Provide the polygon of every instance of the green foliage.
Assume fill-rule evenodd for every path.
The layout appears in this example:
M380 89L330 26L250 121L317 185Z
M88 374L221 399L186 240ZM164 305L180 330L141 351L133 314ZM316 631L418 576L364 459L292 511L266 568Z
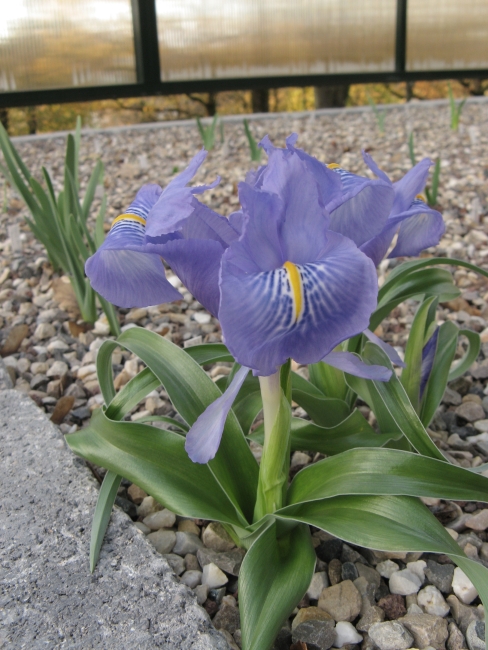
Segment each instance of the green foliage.
M196 119L198 128L203 144L204 148L208 151L212 150L215 144L215 135L218 118L217 113L213 118L212 122L206 126L203 125L201 120L198 116ZM221 121L221 127L220 132L221 138L221 142L225 141L224 140L223 126Z
M437 408L449 380L465 372L479 353L479 335L446 322L437 329L436 312L438 302L458 294L449 271L437 268L442 265L458 265L487 274L467 262L435 257L404 263L393 269L380 291L378 309L372 318L372 328L403 300L416 299L419 304L405 353L406 367L387 382L359 379L320 363L309 366L310 381L283 365L279 380L260 393L260 381L251 375L246 378L226 422L222 442L215 458L206 465L192 464L184 449L186 432L205 408L222 393L239 366L215 385L200 365L234 361L224 344L207 344L182 350L155 333L134 328L123 333L117 341L106 341L97 356L99 383L107 408L95 414L89 427L66 437L69 445L77 453L109 470L102 486L93 523L91 566L95 565L121 476L130 479L178 515L217 520L224 524L238 544L247 550L238 580L243 650L269 650L282 624L306 591L313 573L315 558L308 526L312 525L355 545L391 551L416 551L446 554L467 573L486 605L488 601L488 569L469 559L418 497L488 502L488 478L475 471L452 465L432 441L426 428ZM130 410L161 383L180 418L164 418L168 429L159 429L140 422L121 422ZM111 369L111 354L118 345L140 357L147 367L116 394ZM368 364L392 366L384 351L363 336L356 336L346 346ZM288 465L291 450L308 450L326 454L326 458L299 471L287 488ZM423 348L437 331L436 343L423 392L421 382L425 367ZM251 427L264 403L265 417L272 403L277 411L271 425ZM358 397L372 409L380 432L375 431L355 405ZM250 439L265 444L259 470L246 442ZM310 419L290 417L290 399L304 408ZM469 341L464 357L454 361L460 335ZM275 385L273 401L265 392Z
M456 102L453 94L451 85L449 82L448 86L448 90L450 110L450 126L452 130L457 131L459 126L459 122L461 115L463 109L467 98L464 99L459 102Z
M439 158L436 160L432 177L432 184L431 188L425 186L425 192L427 203L430 207L435 207L437 204L437 200L439 184L441 164ZM411 131L409 138L408 144L410 161L411 159L412 166L416 166L416 158L414 148L414 135Z
M103 223L106 207L106 199L104 195L94 231L90 233L88 221L97 186L103 183L103 163L98 161L90 177L83 200L80 199L80 187L78 165L82 120L78 119L75 134L68 134L64 170L64 187L57 197L47 169L41 168L46 189L33 177L10 140L4 128L0 123L0 145L6 165L0 165L0 169L13 187L17 190L27 205L32 216L27 222L33 233L46 249L50 261L56 270L60 270L69 276L83 319L87 322L93 322L97 319L96 304L97 297L106 315L113 334L118 334L120 330L115 309L94 291L84 273L84 265L89 256L96 252L103 240Z
M368 91L366 91L367 100L373 111L376 119L378 128L381 135L385 135L385 126L386 110L379 110L376 104Z
M247 119L244 119L243 122L247 139L248 141L250 152L251 157L251 161L256 162L260 162L263 150L258 145L250 129L249 124Z

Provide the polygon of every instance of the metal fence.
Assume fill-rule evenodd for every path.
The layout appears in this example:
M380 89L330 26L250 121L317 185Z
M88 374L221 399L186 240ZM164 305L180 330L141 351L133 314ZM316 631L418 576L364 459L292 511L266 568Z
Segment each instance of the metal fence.
M0 21L0 107L149 95L295 86L407 81L426 79L488 77L488 0L470 0L467 4L454 0L184 0L7 0L3 0Z

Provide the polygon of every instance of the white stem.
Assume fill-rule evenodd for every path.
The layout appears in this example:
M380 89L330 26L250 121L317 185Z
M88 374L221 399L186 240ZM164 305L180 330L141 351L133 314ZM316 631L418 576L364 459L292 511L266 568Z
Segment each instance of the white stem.
M264 446L266 449L269 437L279 412L281 396L280 385L280 370L271 376L259 377L260 386L263 402L264 426L265 435Z

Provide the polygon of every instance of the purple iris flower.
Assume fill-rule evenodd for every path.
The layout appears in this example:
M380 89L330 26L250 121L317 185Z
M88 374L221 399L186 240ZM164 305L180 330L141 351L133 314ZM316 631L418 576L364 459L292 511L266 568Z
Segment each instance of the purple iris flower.
M226 219L199 202L194 196L216 185L219 179L210 185L191 188L186 187L208 154L203 149L192 160L186 170L173 179L163 191L158 185L149 184L142 187L127 210L113 221L111 229L103 243L94 255L88 259L85 268L93 288L109 301L120 307L143 307L182 299L180 293L168 282L161 258L166 260L190 291L212 314L217 315L219 300L218 277L221 257L224 250L238 235Z
M401 180L395 183L391 183L386 174L381 170L367 153L363 152L364 161L376 175L383 180L390 183L394 191L394 199L391 211L383 228L379 233L360 246L361 250L378 265L386 254L396 233L398 233L397 242L388 257L415 256L428 247L437 245L445 231L445 226L441 214L427 205L421 195L425 187L428 174L432 161L426 158L413 167Z
M172 181L163 192L158 186L144 186L125 213L116 219L106 241L87 263L86 270L94 288L109 300L121 306L143 306L180 298L180 294L166 280L162 257L194 295L211 312L219 317L225 342L242 369L237 372L228 390L197 419L187 436L186 446L191 459L204 464L216 455L227 414L249 370L262 377L274 374L290 357L302 364L323 361L346 372L372 379L387 381L392 373L387 367L365 365L356 355L335 349L341 342L365 330L377 302L378 283L374 264L358 247L358 241L328 227L333 221L333 214L348 201L356 201L358 211L383 196L385 204L377 218L376 232L382 228L393 199L393 189L383 181L357 180L354 189L346 187L343 177L294 147L292 137L284 150L275 148L265 139L270 162L238 187L242 210L227 220L200 203L193 195L207 188L190 188L186 186L204 160L205 152L198 154L183 173ZM343 218L354 228L354 210L343 210Z

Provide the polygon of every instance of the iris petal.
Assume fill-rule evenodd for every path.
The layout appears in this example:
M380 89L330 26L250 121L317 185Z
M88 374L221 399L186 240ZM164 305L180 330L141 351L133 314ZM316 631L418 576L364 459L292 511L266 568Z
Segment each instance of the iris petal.
M405 364L395 349L391 346L385 342L368 329L366 329L363 333L369 340L377 345L385 352L392 363L400 367L405 367Z
M331 212L330 229L351 238L358 247L380 233L387 222L388 216L393 205L394 195L392 184L382 179L376 180L356 175L338 167L333 169L341 178L343 190L342 203Z
M327 243L318 260L304 264L294 264L300 276L301 306L298 310L297 288L293 286L289 271L284 266L268 271L249 272L244 269L246 234L225 252L222 258L220 319L226 344L237 361L264 376L272 374L290 357L303 364L314 363L321 359L342 341L362 331L368 326L370 314L376 306L377 290L377 278L374 266L368 258L359 251L352 241L329 231Z
M410 209L398 217L402 219L398 235L397 243L388 257L415 256L428 247L437 245L445 231L445 225L442 216L438 211L434 210L421 200L415 199Z
M93 288L111 303L124 308L148 306L181 299L179 292L167 281L164 267L159 254L148 254L145 239L145 217L163 192L158 185L145 185L140 190L126 212L116 219L105 240L95 254L86 261L85 270Z
M219 281L220 264L224 248L218 241L211 240L185 239L175 239L161 247L162 255L191 294L214 316L218 316L219 302L220 298Z
M439 327L437 327L432 335L427 342L422 351L421 371L420 390L420 399L422 397L433 367L437 346Z
M192 194L202 192L209 187L213 187L215 184L198 188L190 188L186 187L196 173L206 157L207 152L203 149L191 160L187 168L171 181L164 190L156 203L148 214L146 232L147 236L153 238L173 232L178 229L181 225L193 212L199 204Z
M207 408L197 419L186 436L185 448L190 458L193 462L203 464L208 462L215 457L220 443L227 416L238 393L249 371L249 368L242 367L236 373L230 385L224 393L211 404Z
M181 299L181 294L167 281L163 264L159 255L145 253L119 248L112 249L100 248L95 255L87 260L85 268L93 288L108 301L120 307L127 308L154 305Z
M392 211L392 216L408 210L417 195L423 192L428 177L429 169L432 164L431 159L425 158L416 165L410 170L397 182L393 184L395 194L395 198Z
M331 352L322 359L323 362L350 374L359 377L379 381L389 381L392 374L392 370L383 366L377 365L369 365L365 363L358 357L354 354L347 352Z

